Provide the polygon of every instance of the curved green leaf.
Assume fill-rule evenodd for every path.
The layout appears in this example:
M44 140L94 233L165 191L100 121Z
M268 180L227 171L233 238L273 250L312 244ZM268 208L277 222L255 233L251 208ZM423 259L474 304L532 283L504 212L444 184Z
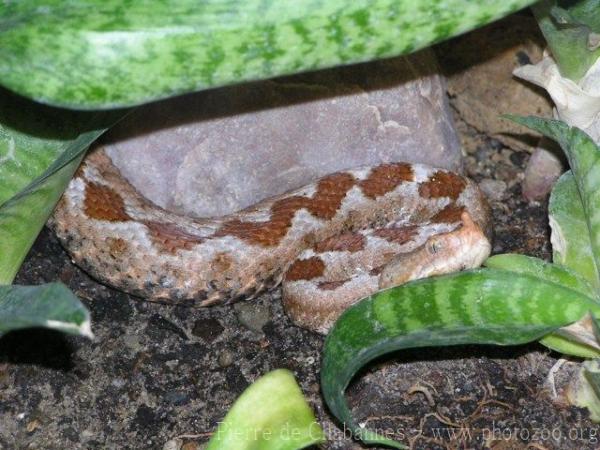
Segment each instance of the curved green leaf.
M335 324L326 340L321 375L322 388L325 399L332 413L349 427L355 435L366 443L406 448L399 444L360 427L353 419L344 398L344 390L358 370L369 361L381 355L401 349L442 345L475 344L514 345L536 340L561 327L578 320L589 311L597 315L600 305L586 295L556 283L531 276L498 269L479 269L430 279L420 280L374 294L348 309Z
M17 2L4 2L0 8L0 83L17 92L42 102L78 108L104 108L136 104L181 93L248 80L258 79L386 57L410 52L492 21L531 4L534 0L409 0L297 0L293 1L259 0L232 1L228 0L180 0L169 2L161 0L142 0L131 2L116 0L96 0L50 1L22 0Z
M79 113L42 106L0 90L0 284L11 283L23 260L61 195L77 167L82 156L90 144L125 112L119 111L108 113Z
M64 285L60 283L51 283L39 286L0 286L0 336L12 330L34 327L45 327L69 333L93 337L90 327L90 318L89 313L72 292Z
M77 156L77 152L64 153L68 146L77 140L80 134L100 128L107 113L83 113L48 107L17 96L0 89L0 206L28 186L36 178L50 174L66 164ZM85 148L85 142L78 146Z
M554 186L551 193L548 207L553 255L553 261L575 271L588 280L596 291L600 291L600 281L593 256L588 227L577 185L571 171L568 171L560 177Z
M292 373L284 368L265 374L242 393L224 419L219 425L206 450L296 450L324 442L325 436L310 407L307 403Z

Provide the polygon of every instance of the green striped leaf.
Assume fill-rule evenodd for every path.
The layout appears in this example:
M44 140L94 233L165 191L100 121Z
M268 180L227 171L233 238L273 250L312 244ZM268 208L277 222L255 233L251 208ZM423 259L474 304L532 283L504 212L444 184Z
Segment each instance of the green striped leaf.
M324 442L325 436L321 426L317 423L313 413L306 401L292 373L284 369L278 369L263 376L245 390L219 425L208 445L207 450L297 450Z
M240 0L180 0L168 2L161 0L140 0L132 2L117 0L47 0L42 5L36 0L22 0L17 2L3 2L0 8L0 83L14 91L46 103L77 108L104 108L136 104L181 93L248 80L258 79L386 57L410 52L485 24L531 4L534 0L355 0L350 2L343 0Z
M378 356L401 349L444 345L480 344L516 345L536 340L559 328L576 321L589 312L598 315L600 305L582 292L559 284L555 274L544 279L524 273L486 268L417 281L377 293L363 300L346 311L335 324L326 340L321 373L322 391L332 413L349 427L356 437L368 444L377 444L400 448L406 447L359 426L352 417L344 397L344 391L353 377L361 367Z
M64 285L60 283L51 283L39 286L0 286L0 336L12 330L34 327L43 327L73 334L78 334L89 337L93 337L90 327L90 318L89 313L72 292Z
M490 257L484 264L489 268L505 270L517 273L530 275L543 280L561 285L585 295L599 303L598 292L587 280L575 271L559 265L544 261L538 258L514 254L503 254ZM583 329L578 329L576 334L574 330L559 330L540 339L540 343L560 353L587 358L600 358L600 352L597 337Z
M565 267L542 260L538 258L517 254L502 254L492 256L485 261L484 265L489 268L509 271L533 276L549 282L555 283L578 292L600 302L598 295L598 291L583 277L578 272Z
M553 261L575 271L585 278L597 292L600 288L600 281L592 251L590 236L581 198L572 172L568 171L560 177L554 186L551 193L548 206L553 256Z

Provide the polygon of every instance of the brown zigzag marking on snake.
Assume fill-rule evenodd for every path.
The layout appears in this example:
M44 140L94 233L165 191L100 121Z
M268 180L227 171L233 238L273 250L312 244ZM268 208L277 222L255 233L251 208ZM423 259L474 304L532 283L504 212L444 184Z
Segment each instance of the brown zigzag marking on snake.
M271 209L271 220L264 222L243 222L239 220L235 220L225 223L215 235L215 237L230 235L235 236L250 243L269 247L277 245L286 234L297 211L303 208L307 209L315 217L327 220L334 217L347 193L356 183L355 177L347 173L337 173L322 178L317 185L317 190L312 198L295 196L282 199L275 202ZM367 178L358 183L364 195L370 198L375 198L392 191L403 181L412 181L414 177L413 168L407 163L395 163L382 165L374 168Z
M325 270L325 264L320 257L315 256L305 259L297 260L291 265L286 274L285 277L287 281L310 280L322 276Z
M461 216L465 209L464 206L459 206L453 203L451 203L432 217L431 220L432 223L449 223L460 222Z
M218 237L231 235L250 243L267 247L275 246L283 239L291 225L294 216L298 210L305 208L314 216L321 219L330 219L335 216L347 191L355 185L355 179L350 173L337 173L321 179L317 185L317 190L312 198L296 196L284 198L276 201L271 208L271 219L264 222L243 222L237 219L225 223L213 236Z
M85 197L84 202L85 212L89 217L100 220L104 220L114 222L123 222L132 220L125 210L124 202L120 194L119 194L109 187L97 183L87 182L85 190ZM153 242L171 254L175 254L178 249L192 250L193 246L202 243L204 239L189 233L174 224L169 224L151 221L141 221L148 229ZM120 242L116 241L111 241L109 245L111 253L117 255L123 253L124 240Z
M384 164L373 168L368 178L359 183L364 195L370 198L375 198L392 191L400 184L404 181L414 181L414 175L413 169L410 164L404 163L396 163L392 164Z
M455 174L445 171L437 171L432 175L428 181L424 182L419 185L419 194L425 198L431 198L448 197L455 201L466 187L466 181L461 177Z
M313 250L317 253L322 253L330 251L340 251L357 252L364 249L366 241L365 237L361 233L347 232L324 240L316 243L313 247Z
M418 231L418 227L415 225L408 225L410 226L397 227L381 228L374 230L373 235L394 243L401 245L407 242L413 238Z
M85 187L84 211L87 216L94 219L110 221L112 222L119 221L128 221L132 218L126 213L123 199L119 194L109 187L96 183L88 182Z

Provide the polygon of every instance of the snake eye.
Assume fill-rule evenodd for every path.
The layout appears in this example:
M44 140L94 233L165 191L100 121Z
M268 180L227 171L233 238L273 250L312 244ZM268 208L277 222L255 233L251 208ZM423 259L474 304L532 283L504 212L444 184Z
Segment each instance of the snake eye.
M441 243L437 241L434 241L430 243L429 248L430 253L435 254L439 252L442 248L443 247Z

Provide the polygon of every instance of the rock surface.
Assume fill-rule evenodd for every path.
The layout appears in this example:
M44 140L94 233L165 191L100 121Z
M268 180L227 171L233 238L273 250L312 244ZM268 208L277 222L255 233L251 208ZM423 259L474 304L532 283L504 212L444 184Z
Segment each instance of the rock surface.
M546 139L542 139L541 144L533 153L529 161L525 174L525 178L523 182L523 194L526 199L532 201L538 201L544 199L550 192L553 186L565 169L565 166L558 155L563 156L559 146L553 142ZM553 151L548 150L552 147Z
M111 157L137 189L160 206L179 213L197 216L219 216L246 207L260 200L301 186L316 178L338 170L390 161L422 162L441 167L459 169L461 164L461 153L446 99L444 81L438 74L434 54L429 50L410 56L281 79L224 88L168 100L141 108L110 133L107 145Z
M436 52L444 72L448 78L448 90L452 98L452 104L467 123L478 130L512 148L531 151L535 149L539 135L532 131L524 134L522 127L501 117L502 114L528 115L552 117L552 103L543 90L529 83L517 79L512 75L515 68L541 60L545 42L536 22L531 16L515 14L504 20L499 21L437 47Z
M552 117L552 102L546 92L533 84L516 78L513 74L514 69L521 69L541 60L545 42L536 22L530 15L516 14L437 47L437 53L445 73L448 77L448 87L452 105L465 122L508 147L533 153L524 176L523 194L528 201L539 201L545 198L564 169L556 155L562 154L559 148L535 132L501 117L502 114L528 115Z

